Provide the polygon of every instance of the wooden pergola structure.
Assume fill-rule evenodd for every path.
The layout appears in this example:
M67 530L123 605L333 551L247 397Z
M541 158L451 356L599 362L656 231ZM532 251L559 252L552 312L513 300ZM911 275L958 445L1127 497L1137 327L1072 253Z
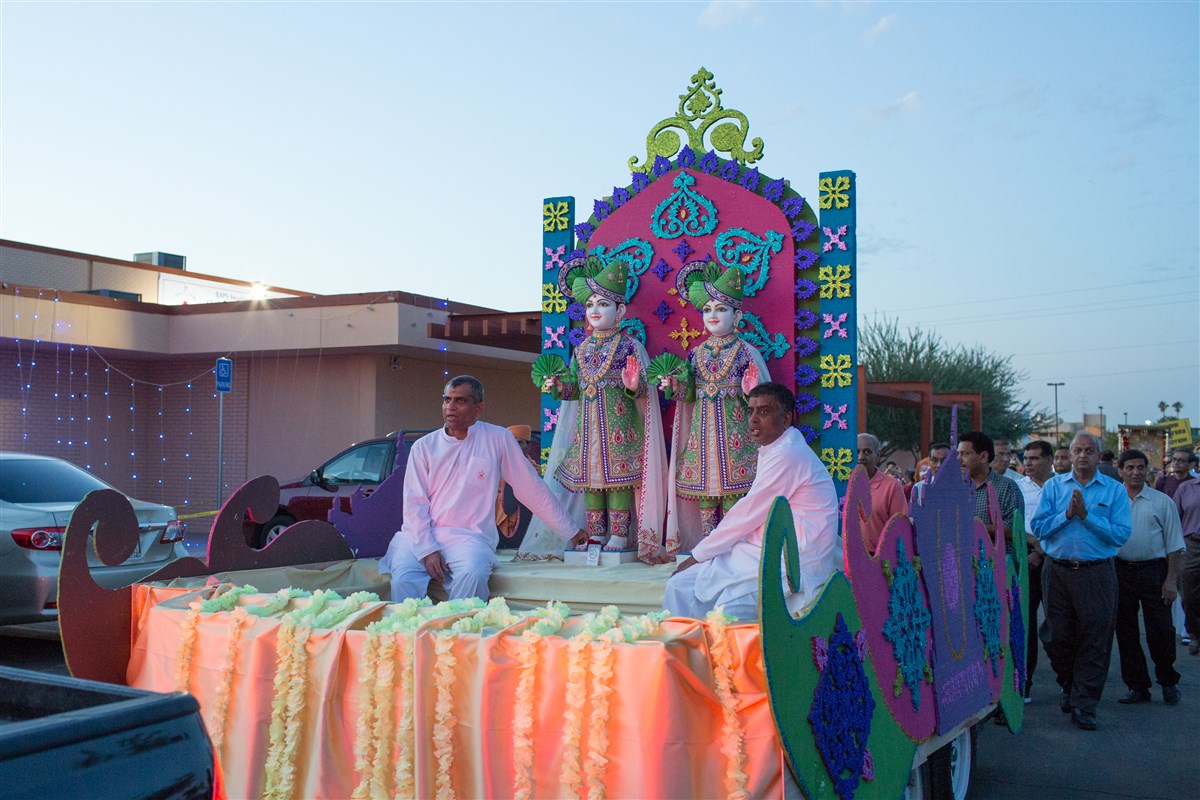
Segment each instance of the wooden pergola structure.
M428 337L440 339L534 353L541 353L541 312L496 312L488 313L453 313L446 323L429 323L427 329Z
M860 365L857 369L858 433L868 432L868 405L913 409L917 411L920 427L920 453L927 454L932 443L934 407L949 409L956 405L969 405L971 409L971 430L982 430L982 393L935 393L930 381L882 382L872 382L868 380L865 367Z

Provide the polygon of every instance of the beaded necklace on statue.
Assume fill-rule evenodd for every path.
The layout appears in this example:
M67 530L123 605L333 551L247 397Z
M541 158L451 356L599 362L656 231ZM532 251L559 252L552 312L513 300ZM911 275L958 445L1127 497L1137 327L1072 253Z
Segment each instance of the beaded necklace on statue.
M578 353L580 374L585 384L593 384L607 375L611 369L619 349L620 328L613 328L606 330L594 330L592 334L592 341L585 343ZM612 344L611 348L607 348L610 339L616 339Z
M705 357L699 360L705 383L717 383L726 379L737 359L738 351L738 338L736 333L731 333L721 337L711 336L702 347ZM725 352L732 344L735 350L726 356Z

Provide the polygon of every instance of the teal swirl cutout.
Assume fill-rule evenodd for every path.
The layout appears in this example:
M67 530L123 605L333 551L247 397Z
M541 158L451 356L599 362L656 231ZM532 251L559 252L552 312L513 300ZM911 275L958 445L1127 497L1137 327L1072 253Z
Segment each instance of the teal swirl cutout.
M623 320L620 324L621 330L641 342L644 347L646 343L646 331L644 321L634 318Z
M664 239L675 239L685 234L689 236L703 236L711 233L716 229L718 222L716 208L710 200L693 189L695 178L683 171L671 183L677 190L656 206L651 222L651 229L655 236Z
M715 242L717 260L727 268L738 267L748 276L743 288L744 296L749 297L754 296L766 283L769 277L769 262L772 254L780 252L784 235L769 229L763 238L743 228L731 228L718 236Z
M760 318L751 312L745 311L739 326L739 337L755 347L766 360L782 357L791 347L782 333L769 334Z
M603 245L598 245L593 248L592 254L596 256L606 265L615 260L623 261L628 266L628 273L626 291L627 302L631 301L639 286L639 276L645 273L649 267L653 256L653 248L647 241L634 237L621 242L610 250Z

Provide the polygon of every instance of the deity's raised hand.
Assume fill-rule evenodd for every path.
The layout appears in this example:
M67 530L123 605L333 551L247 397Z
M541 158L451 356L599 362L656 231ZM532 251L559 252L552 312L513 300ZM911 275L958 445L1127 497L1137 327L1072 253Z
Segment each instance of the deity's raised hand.
M756 364L752 363L748 366L742 378L741 384L743 393L748 394L753 388L759 384L759 372Z
M637 358L633 356L629 356L621 373L622 381L623 385L630 391L634 391L638 388L640 377L640 367Z

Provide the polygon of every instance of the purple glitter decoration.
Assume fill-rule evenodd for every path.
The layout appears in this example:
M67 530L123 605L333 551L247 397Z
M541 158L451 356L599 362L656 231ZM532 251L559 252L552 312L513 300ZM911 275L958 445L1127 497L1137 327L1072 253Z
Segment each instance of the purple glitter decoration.
M810 329L816 326L819 320L818 316L813 312L807 309L801 309L797 311L794 321L797 330L801 331Z
M625 188L619 187L614 187L612 195L612 206L614 209L622 206L631 199L631 195Z
M580 258L586 258L587 253L585 249L581 248L577 248L568 255L566 259L568 261ZM576 230L577 236L579 232L579 227L577 225Z
M808 269L815 265L818 258L817 254L809 250L801 248L795 248L794 265L797 270L803 270Z
M796 395L795 408L797 413L803 415L811 412L817 408L819 404L819 399L810 393L806 392L801 392Z
M795 288L795 297L802 300L810 298L818 289L817 285L808 279L801 278L796 281Z
M671 162L660 155L655 158L652 170L656 177L660 177L670 171L672 168Z
M665 258L660 257L659 262L650 270L654 274L662 281L673 269L665 260Z
M577 239L581 242L586 243L595 232L595 227L589 223L584 222L575 226L575 231Z
M773 202L777 203L782 199L786 187L784 179L780 178L772 181L764 188L764 196Z
M856 637L849 632L843 616L839 611L828 644L827 664L821 671L808 718L813 730L815 744L832 782L832 788L841 800L852 800L868 769L873 776L873 763L867 747L875 705Z
M791 235L796 242L804 242L815 230L817 225L807 220L801 219L797 219L794 223L791 229Z
M755 167L744 173L738 181L741 186L749 191L757 191L760 176L757 167Z
M578 347L586 337L586 332L584 328L580 327L572 327L567 334L567 339L573 347Z
M681 262L686 262L687 256L695 252L687 242L686 239L682 239L678 245L673 250L677 255Z
M681 168L686 167L692 167L696 162L696 158L695 153L688 145L684 145L677 158L676 165Z
M720 160L713 150L709 150L701 159L699 165L701 170L707 174L715 172L720 167Z
M797 366L795 372L795 381L798 386L808 386L814 383L819 377L817 370L810 366L801 364Z
M635 193L643 190L649 186L651 182L650 176L642 172L637 172L632 174L632 187Z
M957 553L952 543L945 543L942 552L942 571L943 601L949 610L956 610L959 598L960 588Z
M612 208L605 202L601 200L595 200L593 214L599 221L603 221L611 214Z
M803 211L805 200L803 197L790 198L783 202L781 209L785 216L791 219L798 217Z
M666 302L665 300L662 300L654 310L652 313L661 320L659 322L665 324L668 318L675 312Z
M573 302L568 305L566 313L571 320L578 321L583 320L585 313L585 309L583 305L578 302Z
M819 345L817 341L809 337L797 337L794 348L797 357L803 358L811 356L818 351Z
M735 161L728 161L721 169L718 176L727 181L732 182L736 181L740 170L740 165Z
M819 438L820 434L812 427L808 425L801 425L797 428L804 436L806 443L810 444Z

